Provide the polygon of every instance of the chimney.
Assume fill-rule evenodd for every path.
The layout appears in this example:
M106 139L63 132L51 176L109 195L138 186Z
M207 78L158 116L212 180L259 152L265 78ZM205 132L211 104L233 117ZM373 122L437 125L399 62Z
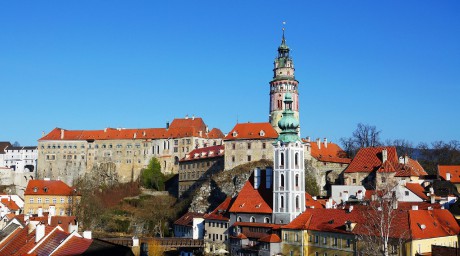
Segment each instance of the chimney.
M40 222L39 225L38 223L35 229L36 234L35 238L35 242L38 243L45 235L45 226L44 224Z
M271 188L272 178L272 167L266 167L266 188L269 189Z
M412 210L418 210L418 205L412 205Z
M88 239L92 239L92 235L91 231L84 231L83 234L83 238Z
M360 190L358 191L356 196L358 200L363 200L363 194L362 190Z
M64 129L62 129L60 130L61 134L60 138L61 136L61 140L64 139L64 133L65 133Z
M382 152L382 163L385 163L386 162L388 158L388 154L387 149L383 149Z
M436 199L434 194L431 194L430 197L430 203L433 204L436 202Z
M319 150L320 148L321 150L321 143L319 138L317 138L316 142Z
M194 114L193 116L192 114L192 120L196 119L195 118Z
M446 173L446 180L449 181L451 180L451 174L450 173Z
M69 224L68 228L68 232L71 233L75 231L76 232L78 232L78 222L75 220L70 223Z
M398 209L398 200L392 200L392 205L394 210Z
M347 202L349 197L348 195L348 191L343 191L342 194L342 199L343 203Z
M166 122L166 129L169 129L170 124L168 123L170 122Z
M408 164L409 160L409 156L406 154L404 157L404 164Z
M189 117L188 116L188 113L185 117L186 121Z
M259 188L260 184L260 167L259 169L258 167L254 169L254 189L258 190L257 189Z
M37 211L38 217L43 217L43 208L41 207L39 207Z
M327 139L328 138L324 138L323 142L324 140L324 147L327 148L327 142L328 144Z
M55 206L51 205L50 207L49 205L49 215L50 217L55 216L55 212L56 212Z
M108 132L107 131L107 128L104 128L104 133Z
M202 137L203 133L200 129L199 133L199 137Z
M348 211L350 214L353 210L353 205L350 205L348 209Z
M133 138L136 139L137 137L137 133L134 133Z
M133 243L133 247L138 247L139 245L139 238L135 236L133 236L132 239Z

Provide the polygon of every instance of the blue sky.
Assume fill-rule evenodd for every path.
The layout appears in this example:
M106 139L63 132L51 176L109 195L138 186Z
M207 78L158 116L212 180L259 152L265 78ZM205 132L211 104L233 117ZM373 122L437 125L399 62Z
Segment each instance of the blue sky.
M102 129L106 127L162 127L174 118L192 115L203 117L210 127L218 127L224 132L229 132L236 122L263 122L268 120L269 82L272 78L273 61L281 38L282 21L286 21L286 35L296 67L296 77L299 81L302 136L325 137L336 142L342 137L349 136L359 122L375 125L381 130L383 139L403 138L415 143L439 140L460 140L460 1L430 1L411 1L0 1L0 91L2 106L2 121L0 127L0 140L18 141L23 145L36 145L43 131L48 132L57 127L68 129Z

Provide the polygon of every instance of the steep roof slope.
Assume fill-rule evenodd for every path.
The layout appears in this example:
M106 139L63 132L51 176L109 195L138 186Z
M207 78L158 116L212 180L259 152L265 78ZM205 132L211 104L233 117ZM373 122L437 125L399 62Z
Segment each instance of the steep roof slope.
M227 135L224 139L227 140L255 139L274 139L278 138L278 134L274 128L272 127L270 123L237 123L234 127Z

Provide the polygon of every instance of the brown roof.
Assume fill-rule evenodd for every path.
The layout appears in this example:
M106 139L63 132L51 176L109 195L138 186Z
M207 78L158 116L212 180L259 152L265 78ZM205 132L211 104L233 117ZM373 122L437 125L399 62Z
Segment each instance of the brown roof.
M278 138L278 134L274 128L272 127L270 123L238 123L227 135L224 139L227 140L255 139L274 139Z
M224 153L224 146L222 145L216 145L218 146L213 146L195 149L188 153L186 155L181 161L188 161L201 159L205 159L219 157L223 157Z
M68 196L77 195L73 188L64 183L63 181L59 180L30 180L24 193L24 195L63 195Z
M12 146L10 142L4 142L0 141L0 154L4 154L5 153L5 149L10 146Z
M447 180L447 173L451 174L450 175L450 181L453 183L460 183L460 165L438 165L438 172L441 177L445 180Z
M347 157L346 152L341 149L337 144L329 142L326 147L324 142L310 142L311 150L311 156L315 158L315 159L319 161L324 162L343 163L348 164L351 162L351 159Z
M174 225L188 226L191 227L193 226L193 219L196 218L203 218L204 216L204 214L202 213L188 212L174 222Z

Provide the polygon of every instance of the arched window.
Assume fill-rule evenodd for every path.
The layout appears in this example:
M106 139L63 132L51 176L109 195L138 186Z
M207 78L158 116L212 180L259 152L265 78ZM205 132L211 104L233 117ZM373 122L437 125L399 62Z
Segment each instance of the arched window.
M251 216L250 221L251 222L256 222L256 221L255 217Z
M300 205L299 196L296 196L295 202L296 208L296 209L300 209Z
M298 187L299 185L299 174L296 174L295 177L295 187Z
M270 221L269 217L265 217L264 219L264 223L270 223Z
M239 215L237 218L237 222L242 222L242 219Z
M281 211L284 207L284 198L282 195L280 198L280 205Z
M295 167L298 168L299 164L299 154L297 153L295 153Z
M284 174L281 174L280 177L280 187L283 188L284 188Z
M284 153L281 153L280 156L280 167L284 167Z
M179 164L179 157L175 156L174 160L175 158L174 164L177 165Z

